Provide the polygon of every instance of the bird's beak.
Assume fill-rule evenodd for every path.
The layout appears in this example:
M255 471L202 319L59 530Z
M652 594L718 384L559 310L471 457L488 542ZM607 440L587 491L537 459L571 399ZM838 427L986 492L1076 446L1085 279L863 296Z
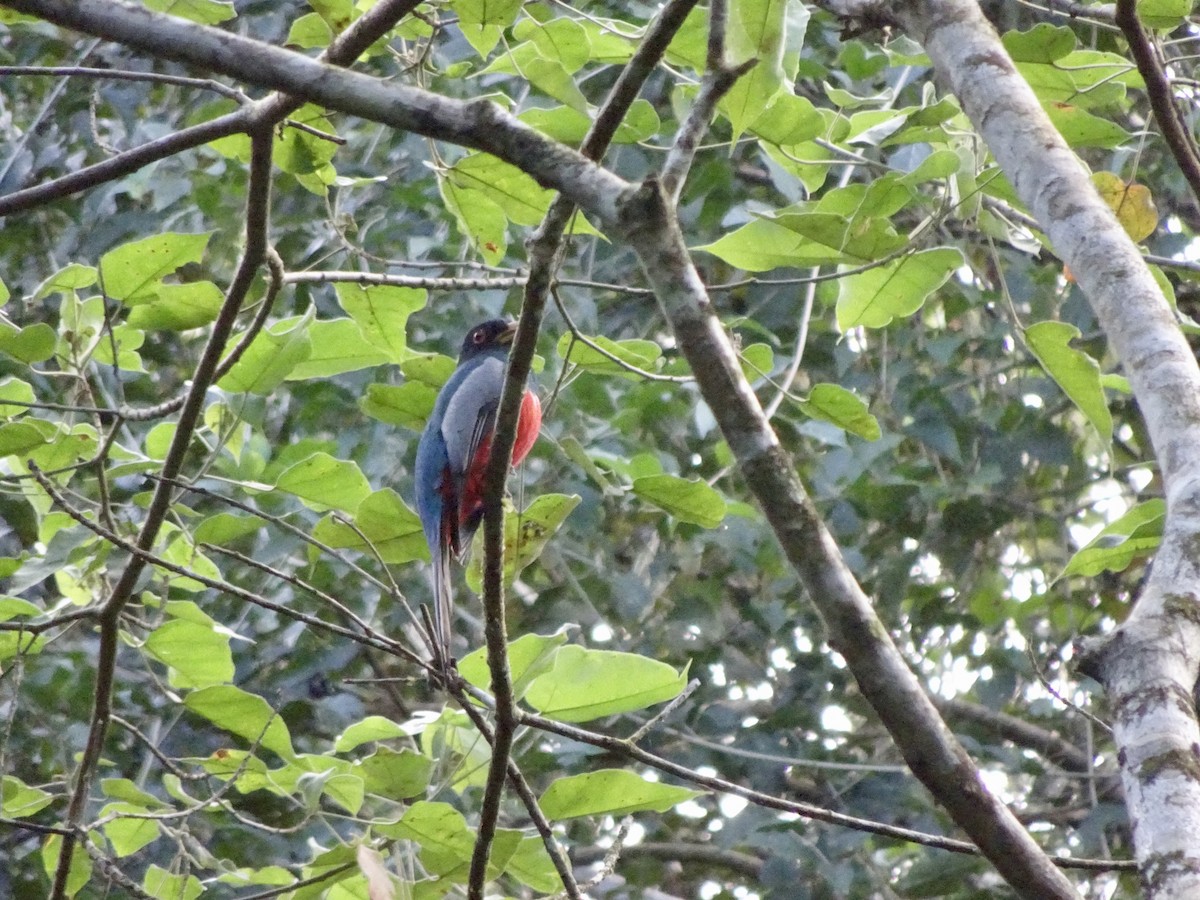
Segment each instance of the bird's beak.
M500 332L496 337L496 343L504 345L511 345L516 334L518 325L516 321L508 323L504 331Z

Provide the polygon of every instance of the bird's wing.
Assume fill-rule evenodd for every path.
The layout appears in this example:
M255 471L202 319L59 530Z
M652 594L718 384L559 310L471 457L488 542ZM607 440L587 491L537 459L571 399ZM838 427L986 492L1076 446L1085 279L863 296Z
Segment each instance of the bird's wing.
M441 432L446 448L450 472L461 490L462 480L475 458L481 444L490 438L503 382L505 363L501 357L487 356L468 362L463 378L454 389L445 409L441 424Z

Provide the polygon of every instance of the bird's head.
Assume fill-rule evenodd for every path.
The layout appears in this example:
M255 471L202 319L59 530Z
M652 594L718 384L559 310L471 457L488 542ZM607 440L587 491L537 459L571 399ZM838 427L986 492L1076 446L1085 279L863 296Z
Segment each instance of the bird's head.
M472 328L467 334L461 347L459 359L460 363L487 352L498 350L507 353L517 329L517 322L502 319L493 319L482 323Z

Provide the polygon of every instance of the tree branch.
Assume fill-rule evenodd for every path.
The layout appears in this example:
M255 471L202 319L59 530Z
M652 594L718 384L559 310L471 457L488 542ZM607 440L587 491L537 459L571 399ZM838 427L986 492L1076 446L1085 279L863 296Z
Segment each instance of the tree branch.
M1080 667L1105 685L1113 715L1113 729L1142 879L1163 896L1183 896L1200 892L1200 852L1194 838L1200 831L1200 775L1195 754L1200 735L1193 695L1200 665L1200 523L1200 367L1147 266L1020 74L976 4L965 0L916 0L891 7L905 30L923 44L942 83L949 86L1024 203L1028 206L1083 290L1128 377L1160 465L1167 504L1165 530L1150 575L1131 614L1116 631L1084 650Z
M750 854L722 849L708 844L675 842L671 843L648 842L624 846L621 855L624 859L646 858L665 861L676 861L727 869L756 881L761 877L764 864L763 860ZM608 851L604 848L595 847L583 849L575 854L576 865L586 865L598 862L604 859Z
M1161 64L1155 43L1137 16L1135 0L1117 0L1115 20L1126 38L1136 65L1145 83L1148 99L1164 140L1191 189L1193 196L1200 201L1200 155L1190 129L1184 122L1175 104L1172 87Z
M483 597L488 662L496 704L496 721L493 751L471 866L468 893L470 900L482 900L486 869L515 728L514 700L509 673L503 587L503 492L511 462L520 408L547 299L562 254L563 236L575 210L575 201L562 194L556 197L529 243L530 270L524 292L518 330L513 342L497 414L491 453L485 475ZM643 85L697 0L672 0L647 29L646 37L618 78L582 142L581 153L589 160L600 160Z
M159 160L233 134L248 133L254 123L269 119L277 124L302 105L303 101L276 94L234 112L165 136L96 164L45 183L0 197L0 217L40 206L59 198L120 178ZM332 65L349 66L372 44L384 35L419 4L419 0L381 0L354 22L331 43L319 59Z
M193 65L287 95L270 106L253 107L257 115L277 121L277 111L305 100L420 135L487 152L523 169L545 187L568 191L581 206L601 220L611 220L615 212L614 199L625 183L591 163L583 154L552 141L486 99L467 102L441 97L431 92L335 68L299 54L258 41L160 14L121 0L80 0L66 5L56 0L0 0L0 4L60 25L120 43L160 58Z
M152 550L173 498L169 480L178 476L203 408L204 400L244 300L267 253L267 232L269 219L271 156L274 137L271 126L253 134L246 216L246 243L242 258L198 364L173 437L161 469L164 480L157 484L133 546L147 554ZM119 639L120 616L148 562L143 555L132 555L103 605L99 616L100 638L95 677L93 709L88 737L76 774L66 817L66 825L73 830L81 825L92 780L101 755L109 721ZM52 900L64 898L76 836L65 835L51 892Z
M658 184L651 182L624 200L622 237L636 250L644 271L669 318L679 344L743 474L830 633L829 644L845 658L864 695L888 729L911 769L1014 888L1031 898L1074 898L1077 892L1002 803L984 785L974 764L944 723L874 611L796 475L794 463L781 446L738 363L737 357L689 256L683 237Z

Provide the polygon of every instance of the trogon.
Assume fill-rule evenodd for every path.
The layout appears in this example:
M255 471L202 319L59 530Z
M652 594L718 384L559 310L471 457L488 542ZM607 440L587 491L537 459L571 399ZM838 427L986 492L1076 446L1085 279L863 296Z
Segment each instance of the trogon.
M496 413L500 399L510 346L516 331L516 323L496 318L473 327L463 340L457 367L438 395L434 407L418 446L415 471L416 505L432 557L435 642L440 663L449 662L453 603L450 582L450 560L462 561L482 520L484 478L491 451ZM536 440L541 422L541 406L537 394L527 387L522 400L512 458L514 468L523 460Z

